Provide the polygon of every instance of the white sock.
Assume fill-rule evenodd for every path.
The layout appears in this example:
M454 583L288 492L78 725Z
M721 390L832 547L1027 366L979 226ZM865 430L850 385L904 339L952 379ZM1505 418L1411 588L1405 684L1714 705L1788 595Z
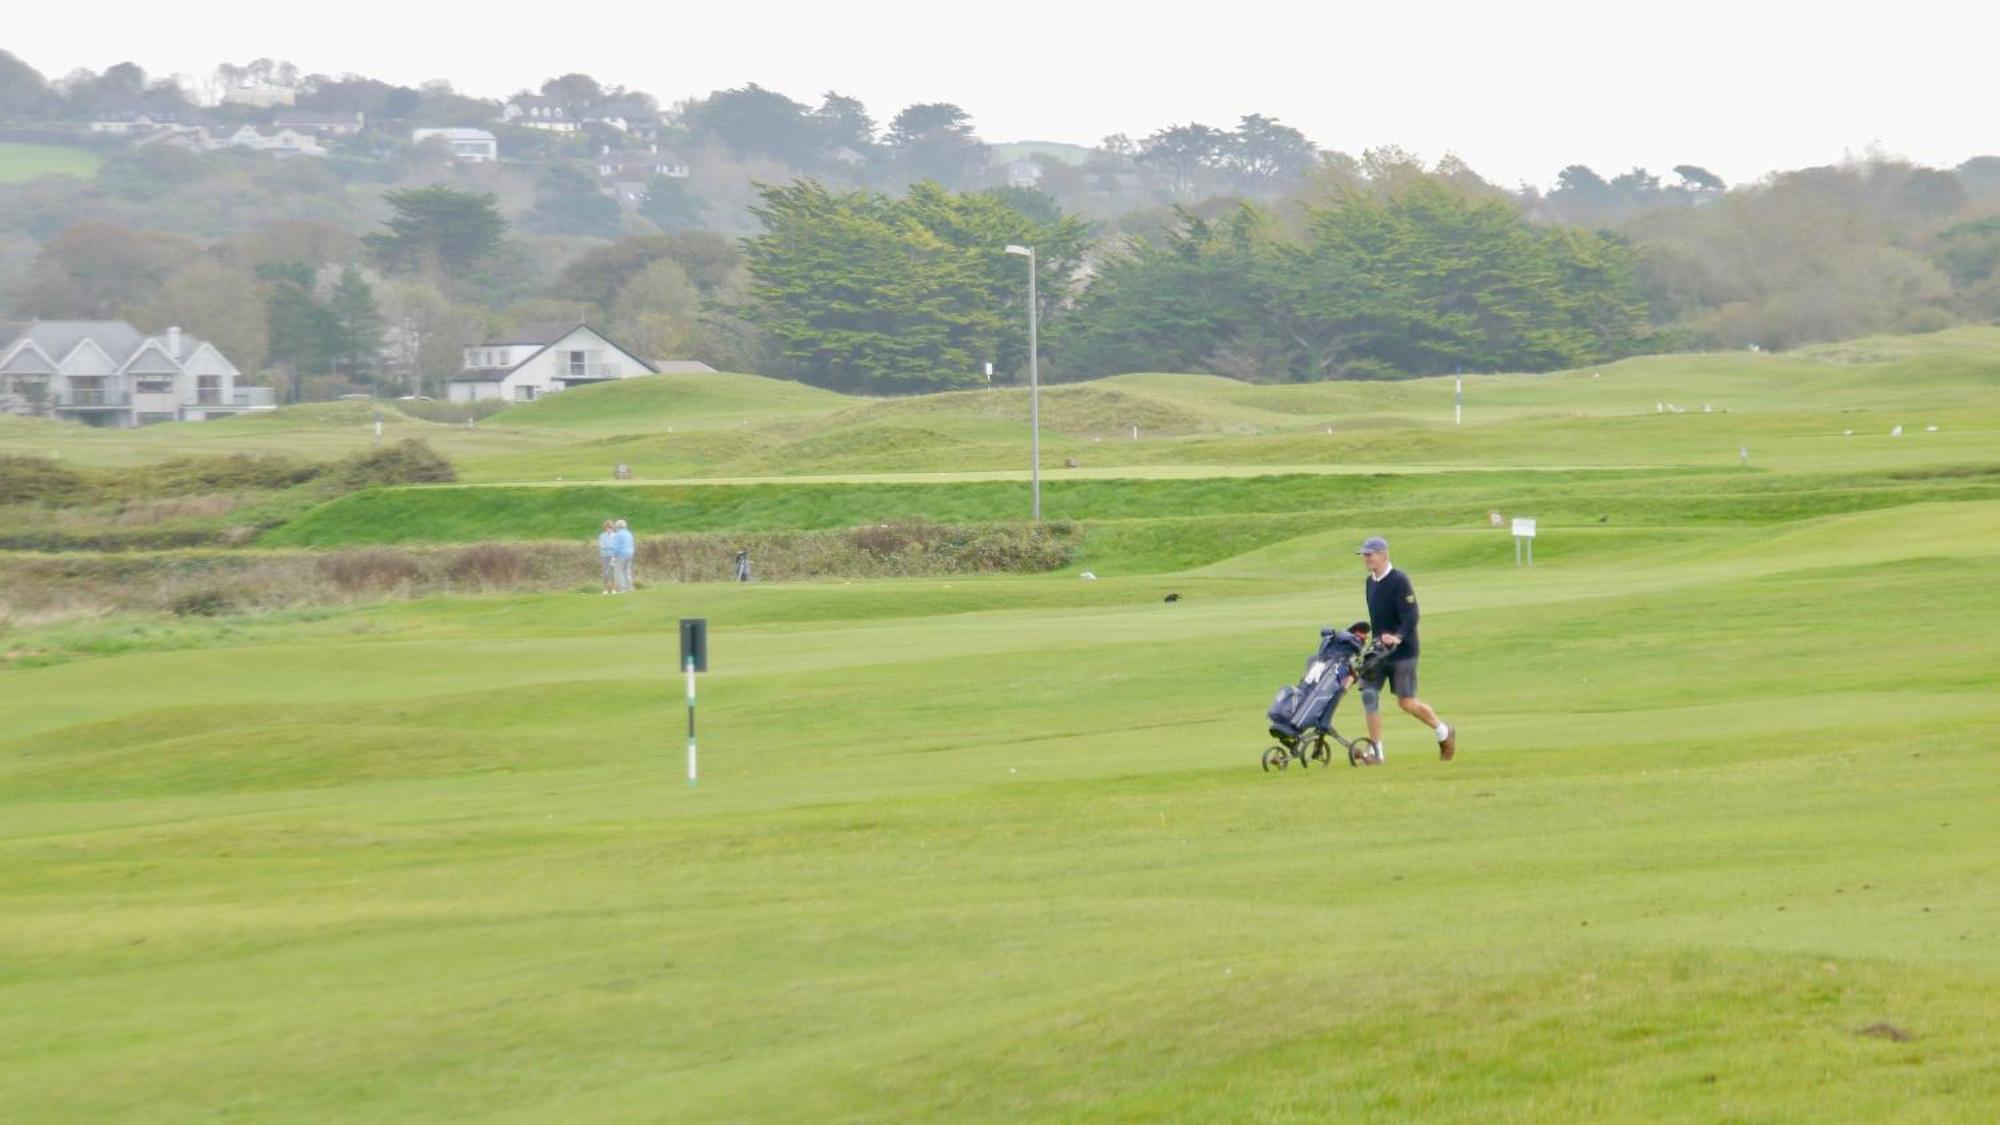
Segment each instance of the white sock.
M1436 736L1440 740L1447 738L1450 734L1450 726L1441 720L1435 729Z

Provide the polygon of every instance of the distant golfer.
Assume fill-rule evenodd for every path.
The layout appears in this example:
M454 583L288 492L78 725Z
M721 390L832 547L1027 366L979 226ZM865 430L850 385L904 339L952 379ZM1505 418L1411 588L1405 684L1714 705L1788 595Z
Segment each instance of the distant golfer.
M633 566L636 549L635 539L624 518L615 521L614 540L616 555L616 573L617 593L631 593L634 587Z
M609 595L616 592L619 582L619 570L617 558L617 543L615 521L607 518L603 523L598 539L602 585L602 594Z
M1442 761L1451 761L1455 753L1455 729L1441 720L1434 710L1417 698L1418 630L1419 607L1410 577L1390 564L1388 541L1378 535L1366 539L1358 551L1370 573L1365 585L1366 603L1376 642L1391 651L1391 659L1378 666L1374 678L1362 681L1362 696L1370 740L1380 749L1383 745L1379 707L1380 688L1387 682L1401 709L1433 730Z

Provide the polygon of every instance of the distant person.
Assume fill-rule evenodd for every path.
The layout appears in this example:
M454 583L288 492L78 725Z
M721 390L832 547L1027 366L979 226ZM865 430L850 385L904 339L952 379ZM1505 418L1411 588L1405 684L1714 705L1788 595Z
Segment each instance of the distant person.
M633 564L636 551L635 539L628 527L627 521L621 518L615 521L614 544L617 560L617 584L619 593L631 593L634 587Z
M1383 752L1379 695L1384 682L1389 686L1402 710L1430 728L1437 739L1441 761L1451 761L1455 754L1455 729L1440 719L1436 712L1417 697L1418 629L1419 608L1410 577L1390 564L1387 539L1374 536L1367 538L1356 553L1361 556L1370 574L1365 583L1365 599L1376 643L1389 653L1388 659L1377 664L1373 676L1362 680L1362 696L1370 740L1378 747L1378 761Z
M605 519L598 538L602 583L602 594L609 595L616 592L619 582L619 569L615 520Z

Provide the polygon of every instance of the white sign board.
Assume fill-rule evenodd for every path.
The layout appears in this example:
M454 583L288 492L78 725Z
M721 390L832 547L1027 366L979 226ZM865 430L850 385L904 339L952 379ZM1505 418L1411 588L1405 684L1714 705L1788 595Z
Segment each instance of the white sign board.
M1529 518L1515 518L1512 522L1512 533L1515 537L1526 538L1533 538L1536 534L1536 520Z

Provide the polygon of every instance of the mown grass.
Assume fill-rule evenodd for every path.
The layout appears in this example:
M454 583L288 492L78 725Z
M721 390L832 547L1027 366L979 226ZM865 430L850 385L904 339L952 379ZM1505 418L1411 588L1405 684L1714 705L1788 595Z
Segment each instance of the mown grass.
M1995 505L1946 503L1749 530L1650 562L1644 540L1530 573L1459 552L1452 535L1408 531L1400 549L1426 597L1426 693L1466 729L1462 760L1443 768L1407 719L1390 728L1390 765L1376 771L1264 776L1254 767L1264 700L1295 668L1315 624L1358 602L1353 572L1291 589L1290 560L1247 561L1235 579L1171 578L1190 596L1165 606L1156 580L994 579L435 601L287 625L227 645L5 672L0 788L7 796L1 1025L15 1044L0 1075L23 1119L189 1116L864 1118L1025 1116L1438 1119L1974 1117L1994 1098L2000 902L1991 887L1995 633ZM686 789L674 729L672 623L694 612L715 622L714 669L704 683L705 783ZM1893 721L1857 682L1869 638L1926 637L1923 670Z
M1687 474L1587 471L1316 475L1286 474L1237 478L1056 478L1043 483L1045 518L1092 521L1262 516L1271 520L1264 542L1299 534L1299 520L1355 525L1392 523L1479 528L1493 511L1534 516L1553 525L1761 523L1940 499L1976 499L2000 495L2000 465L1941 476L1813 475L1727 471ZM1025 485L1004 480L932 483L795 483L614 486L411 488L358 492L309 510L259 540L273 546L329 546L371 543L452 542L491 538L588 538L605 518L624 518L643 531L820 529L908 519L980 523L1019 518L1028 498Z
M0 183L18 183L44 176L59 175L83 179L94 177L102 163L102 158L89 150L72 146L9 142L0 142Z
M1982 1120L1999 1100L2000 762L2000 505L1970 351L1925 389L1922 358L1839 369L1858 378L1817 397L1803 389L1844 360L1721 357L1688 361L1692 379L1769 372L1728 415L1590 417L1587 396L1624 377L1671 381L1667 365L1527 381L1519 419L1484 426L1502 461L1467 471L1226 476L1292 435L1190 433L1177 448L1213 450L1214 477L1177 461L1152 480L1051 480L1050 512L1084 518L1084 555L1057 575L658 586L626 598L560 593L444 597L161 626L127 618L1 638L63 654L0 669L0 1093L19 1120L235 1118L785 1120ZM883 513L1020 509L1019 481L435 489L365 493L289 525L331 537L548 525L580 539L605 506L658 529L866 523ZM1459 761L1439 764L1428 732L1393 714L1383 768L1262 774L1263 709L1327 625L1361 615L1357 538L1385 531L1423 598L1422 694L1461 728ZM1686 434L1760 413L1810 454L1694 472ZM685 785L674 630L684 616L710 619L712 668L701 682L702 785ZM1902 441L1826 433L1840 416L1883 418L1928 394L1975 404ZM1535 569L1519 569L1488 508L1543 518ZM1258 398L1299 392L1143 376L1153 394ZM1383 442L1429 440L1422 427L1388 427Z

